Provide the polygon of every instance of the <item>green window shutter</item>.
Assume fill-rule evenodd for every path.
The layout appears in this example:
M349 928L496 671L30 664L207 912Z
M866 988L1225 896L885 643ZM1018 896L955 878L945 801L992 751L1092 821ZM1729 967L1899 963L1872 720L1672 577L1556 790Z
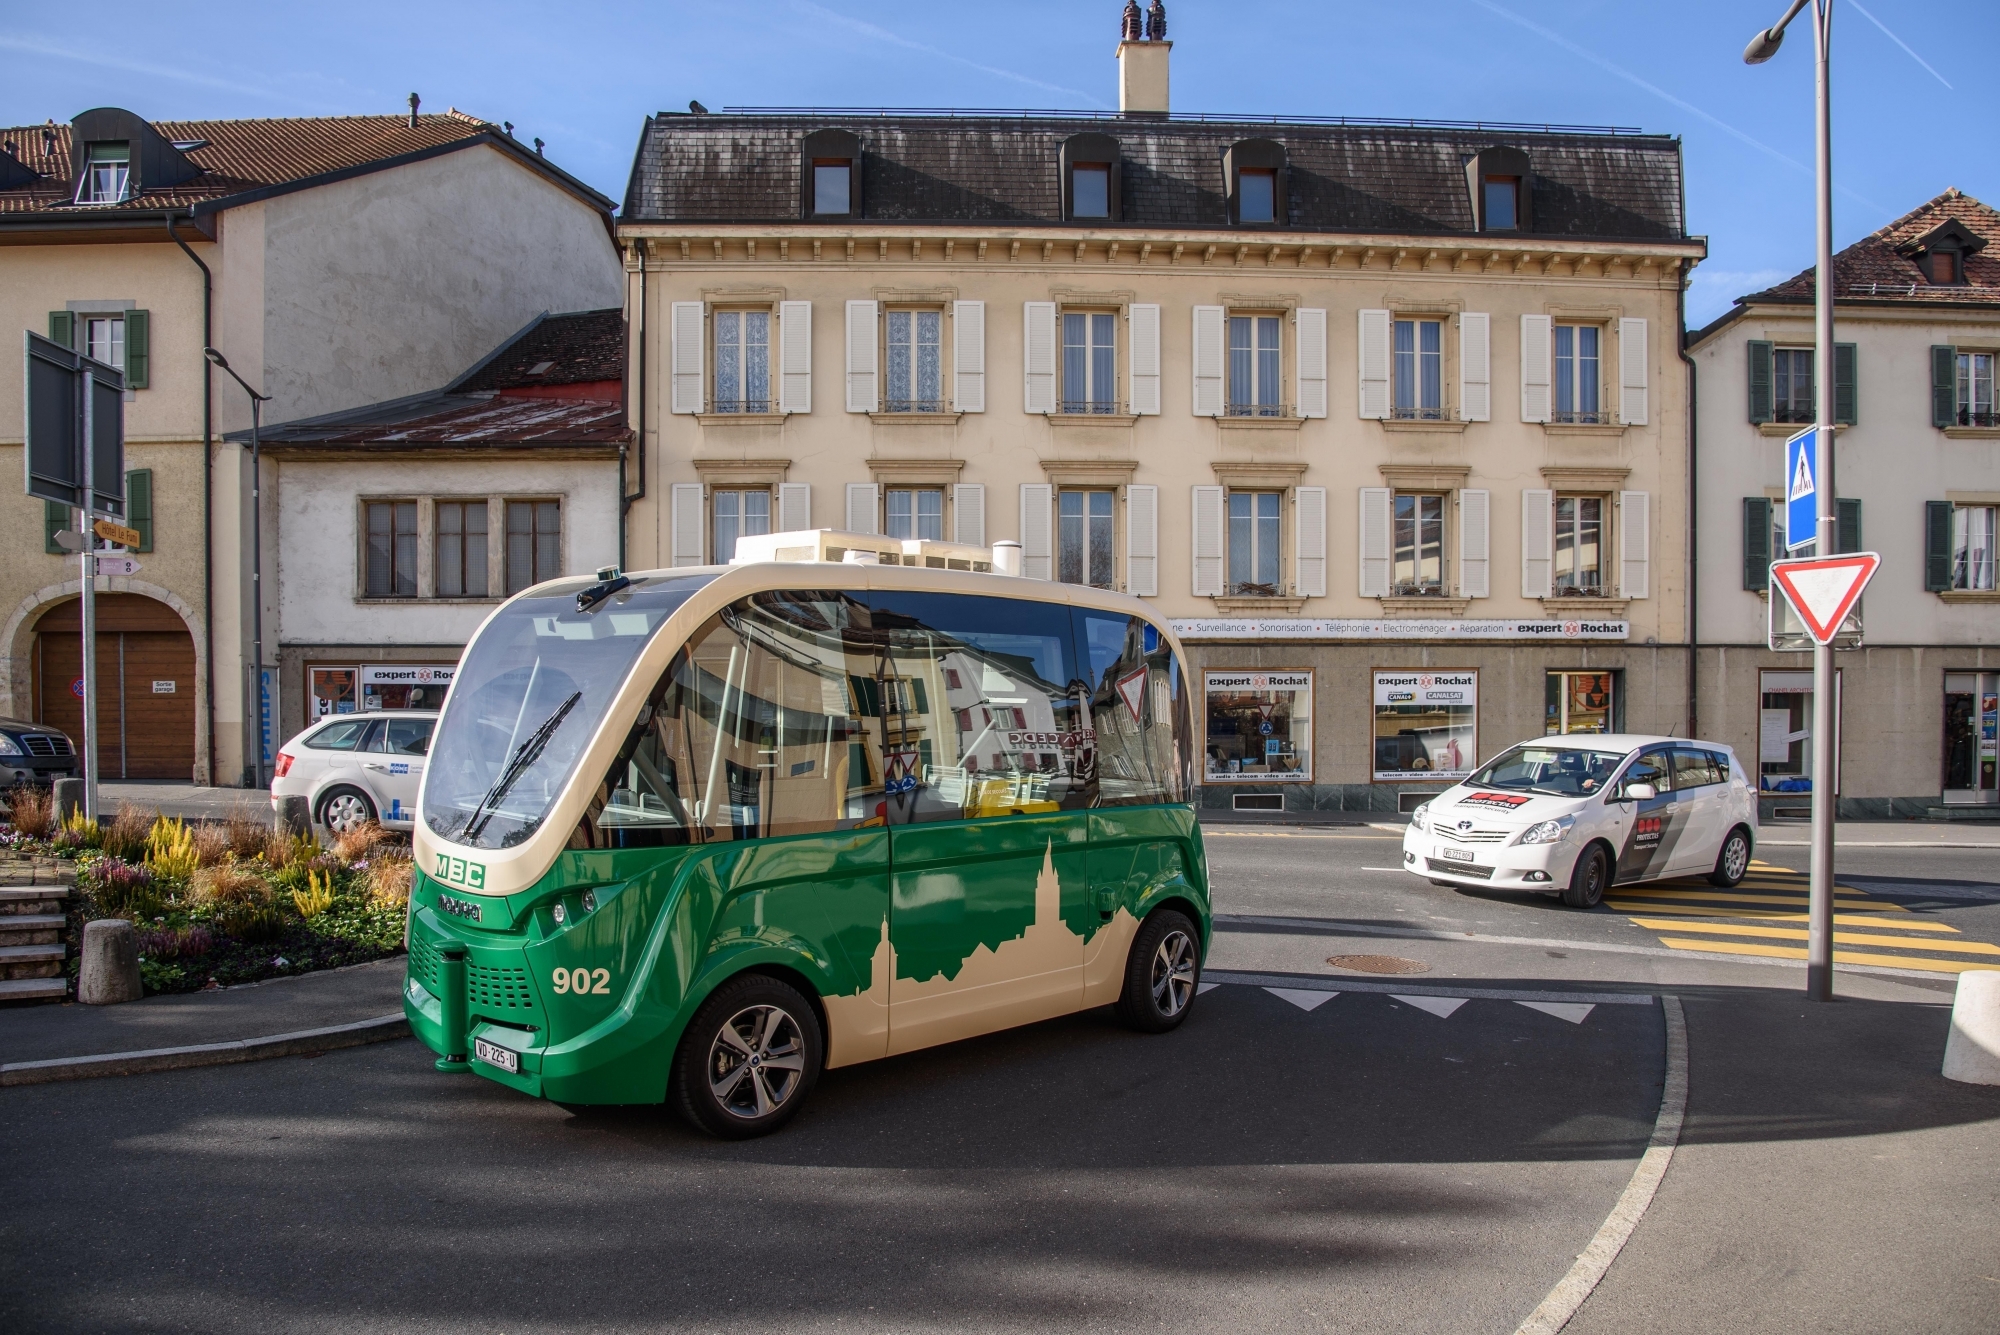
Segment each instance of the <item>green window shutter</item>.
M127 503L126 524L139 532L141 539L136 550L143 553L153 551L153 539L152 470L129 470L126 475L126 493Z
M71 515L71 508L56 502L44 501L44 528L45 552L57 555L69 555L56 539L56 534L68 527Z
M1773 421L1773 345L1770 341L1753 340L1748 342L1749 380L1748 420L1754 425Z
M1949 501L1926 501L1925 509L1925 590L1935 592L1947 590L1951 587L1954 508Z
M1858 423L1858 347L1852 343L1835 343L1835 382L1834 415L1837 424L1852 425ZM131 347L128 323L127 348Z
M150 356L150 323L149 312L142 310L127 310L124 316L125 388L130 389L148 388Z
M67 311L51 311L48 316L48 338L66 348L73 348L75 344L75 323L73 314Z
M1954 425L1956 417L1956 403L1957 355L1955 345L1933 345L1931 349L1933 422L1935 427L1942 428Z
M1861 539L1861 517L1862 501L1857 498L1838 498L1837 503L1835 553L1849 553L1863 550Z
M1743 503L1744 518L1743 543L1743 587L1751 592L1768 590L1771 558L1771 501L1765 497L1746 497Z

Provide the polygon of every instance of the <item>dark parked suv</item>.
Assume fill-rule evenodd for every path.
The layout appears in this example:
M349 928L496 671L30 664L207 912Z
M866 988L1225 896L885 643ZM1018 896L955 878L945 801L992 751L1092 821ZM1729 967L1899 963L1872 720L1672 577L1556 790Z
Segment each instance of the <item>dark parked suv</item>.
M80 774L79 759L71 739L59 729L0 716L0 786L27 783L42 785L58 778L76 777Z

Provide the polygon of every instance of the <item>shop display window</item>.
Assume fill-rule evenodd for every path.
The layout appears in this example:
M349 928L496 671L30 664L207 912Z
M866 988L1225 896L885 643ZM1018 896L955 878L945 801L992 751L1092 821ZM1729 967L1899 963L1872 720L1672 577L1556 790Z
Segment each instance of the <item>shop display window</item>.
M1944 798L1949 803L1992 804L2000 800L2000 792L1996 792L1996 751L2000 746L2000 673L1946 673L1944 703Z
M1545 678L1545 734L1605 733L1618 731L1616 704L1617 685L1614 672L1549 671Z
M1377 781L1456 780L1466 777L1477 766L1477 671L1378 671L1373 674L1374 734L1373 776Z
M1255 782L1312 782L1312 709L1313 675L1310 671L1210 671L1205 674L1205 782Z
M1813 745L1813 672L1793 670L1764 670L1760 672L1759 757L1760 790L1768 794L1807 794L1812 791ZM1835 712L1836 794L1838 790L1838 751L1840 704L1839 675L1836 671Z

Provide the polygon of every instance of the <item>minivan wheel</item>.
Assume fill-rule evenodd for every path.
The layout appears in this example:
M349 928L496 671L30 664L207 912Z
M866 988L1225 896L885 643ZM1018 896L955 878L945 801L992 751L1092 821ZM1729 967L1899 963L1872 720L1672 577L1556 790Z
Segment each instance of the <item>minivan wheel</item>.
M1593 844L1585 849L1578 857L1569 886L1562 894L1563 902L1571 907L1585 909L1596 907L1602 900L1609 874L1608 858L1600 845Z
M332 789L321 798L316 815L318 822L337 835L349 833L377 819L377 813L373 803L365 793L353 787L341 786Z
M1200 988L1200 953L1198 932L1192 921L1178 910L1162 908L1149 915L1136 934L1128 955L1123 991L1116 1006L1120 1017L1126 1025L1141 1032L1158 1033L1174 1029L1184 1020Z
M1722 888L1733 888L1741 882L1746 874L1751 853L1750 836L1742 826L1736 826L1726 837L1719 851L1716 864L1708 878L1712 885Z
M681 1113L696 1126L724 1139L743 1139L772 1133L793 1117L818 1078L823 1065L824 1039L815 1011L798 990L776 979L750 973L724 983L700 1008L682 1038L672 1078Z

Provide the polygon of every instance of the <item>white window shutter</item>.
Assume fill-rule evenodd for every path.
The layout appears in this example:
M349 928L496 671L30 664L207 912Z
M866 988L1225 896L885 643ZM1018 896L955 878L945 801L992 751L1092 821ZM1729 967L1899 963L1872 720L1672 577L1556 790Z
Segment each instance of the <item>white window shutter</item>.
M846 531L872 535L879 533L879 485L874 483L849 483L846 487Z
M1046 580L1053 579L1053 486L1049 484L1023 484L1020 488L1020 526L1023 568L1024 577Z
M846 411L853 413L872 413L877 411L877 302L870 300L852 300L846 303L846 364L845 383Z
M700 412L703 404L704 324L704 302L673 302L671 313L672 413L695 414Z
M1472 422L1491 421L1490 316L1482 312L1467 312L1460 315L1460 358L1461 380L1459 401L1461 420Z
M1646 491L1624 491L1619 494L1620 593L1628 599L1641 599L1649 597L1650 550L1650 498Z
M1153 597L1158 594L1158 486L1134 484L1126 487L1127 517L1126 591L1136 596Z
M1642 318L1624 318L1619 321L1620 421L1628 425L1647 425L1649 420L1648 353L1648 322Z
M1522 532L1521 543L1522 597L1532 599L1551 597L1553 582L1553 491L1546 489L1524 489L1522 493Z
M1552 319L1545 315L1522 315L1521 320L1521 421L1546 423L1551 420L1552 400Z
M985 412L985 303L981 301L959 301L954 304L954 409L961 412Z
M1490 492L1482 489L1463 489L1458 492L1459 509L1460 595L1469 598L1484 598L1490 596Z
M808 301L784 301L779 303L780 339L780 393L779 412L788 413L811 413L811 360L812 340L811 329L812 303Z
M1327 590L1327 495L1324 487L1298 487L1296 491L1297 556L1296 565L1296 593L1303 597L1325 597Z
M1359 590L1362 597L1388 597L1391 591L1392 537L1392 488L1361 488L1359 495L1359 549L1360 567Z
M1192 488L1192 560L1192 594L1198 597L1221 597L1225 591L1225 544L1226 540L1225 487L1199 485Z
M1226 409L1226 312L1223 306L1194 306L1193 311L1193 415L1200 417L1221 417Z
M1301 308L1296 313L1298 364L1297 411L1300 418L1323 418L1327 416L1327 311L1321 308Z
M987 547L985 532L985 488L983 484L956 484L953 489L954 527L954 542L977 547Z
M1157 415L1161 412L1160 307L1156 304L1134 304L1128 308L1130 345L1129 354L1130 379L1128 411L1136 415Z
M1024 309L1024 412L1037 415L1054 414L1057 410L1057 369L1056 304L1052 302L1025 302Z
M1385 420L1391 416L1391 312L1385 309L1361 309L1358 314L1359 416L1364 419Z
M806 483L781 483L778 487L778 511L776 532L796 532L812 528L810 510L810 485Z
M706 550L703 530L705 514L704 487L698 483L677 483L672 486L671 508L673 565L677 567L702 565L706 563Z

